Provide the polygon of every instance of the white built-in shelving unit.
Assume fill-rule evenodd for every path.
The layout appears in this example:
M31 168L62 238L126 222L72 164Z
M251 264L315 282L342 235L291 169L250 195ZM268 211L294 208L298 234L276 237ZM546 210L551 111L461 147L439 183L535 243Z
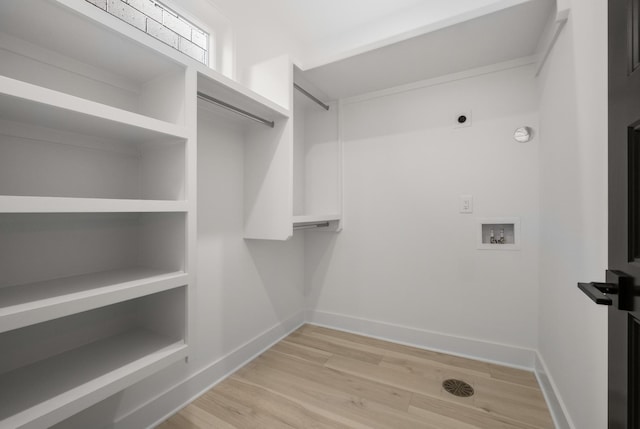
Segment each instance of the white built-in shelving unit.
M47 428L159 371L188 358L198 243L196 197L208 188L207 175L197 173L197 146L221 141L243 147L242 196L244 211L243 234L246 239L286 240L292 237L296 223L329 222L337 229L341 220L340 185L341 154L337 134L337 110L316 112L295 102L302 138L294 151L294 70L286 56L254 66L252 90L196 62L83 0L23 0L0 2L0 273L0 348L11 352L0 354L0 428ZM259 123L237 114L238 110L263 119ZM210 103L213 98L235 111ZM302 182L304 200L296 195Z
M25 0L0 3L0 273L0 348L11 352L0 355L0 427L23 428L47 428L188 356L188 296L193 283L189 253L195 234L193 159L195 140L188 117L189 102L195 107L195 85L189 90L189 63L166 54L164 47L133 40L130 30L85 1Z
M184 288L178 288L90 311L11 331L2 334L3 346L12 347L12 353L7 353L0 359L3 369L0 379L0 399L2 414L2 427L21 428L46 428L119 391L186 356L186 347L175 322L184 314L159 314L156 305L166 309L184 304ZM84 331L84 341L66 337L75 331ZM165 331L159 334L158 327L164 327ZM173 321L174 327L168 327L169 320ZM38 354L45 353L45 358Z
M292 224L295 229L318 231L339 231L342 227L342 145L339 127L340 121L339 102L327 101L328 97L306 78L303 71L294 66L294 83L309 94L295 89L293 98L294 114L294 167L293 194L294 198ZM327 111L320 103L325 104ZM315 97L319 103L310 97Z
M232 138L243 148L244 157L243 174L244 221L244 238L249 239L274 240L286 240L292 237L292 226L290 220L292 201L292 155L293 133L289 110L232 81L228 81L215 73L202 68L198 74L198 92L231 105L273 124L272 126L244 117L211 103L205 99L198 102L198 139L201 144ZM210 123L218 123L222 121L233 126L236 131L229 133L228 126L218 127L206 126ZM282 62L283 76L287 76L288 59Z
M294 82L305 86L323 99L327 98L304 78L304 73L292 64L289 58L283 57L261 65L269 75L280 74L284 85L264 88L264 92L270 92L274 99L287 100L289 109L257 94L202 67L198 68L197 84L199 93L231 105L273 123L273 127L239 116L209 102L205 99L198 101L198 139L201 145L231 138L243 147L244 159L243 171L244 221L244 235L245 239L286 240L292 238L294 230L312 228L316 230L340 231L342 219L342 149L338 126L339 110L337 102L331 102L329 111L324 110L304 95L294 89ZM209 124L221 121L236 123L235 132L229 133L226 127L214 127Z

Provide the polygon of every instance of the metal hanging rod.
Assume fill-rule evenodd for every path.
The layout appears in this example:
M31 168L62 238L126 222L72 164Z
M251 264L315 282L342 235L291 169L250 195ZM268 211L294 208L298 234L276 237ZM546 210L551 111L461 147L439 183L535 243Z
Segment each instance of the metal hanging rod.
M328 111L330 108L330 106L326 104L306 90L296 83L294 81L294 88L296 89L305 95L323 108Z
M294 224L293 229L295 230L299 230L312 229L324 227L329 227L330 223L328 222L319 222L317 223L312 223Z
M239 108L220 100L198 91L197 94L198 98L210 103L214 104L247 118L273 128L275 125L274 121L270 121Z

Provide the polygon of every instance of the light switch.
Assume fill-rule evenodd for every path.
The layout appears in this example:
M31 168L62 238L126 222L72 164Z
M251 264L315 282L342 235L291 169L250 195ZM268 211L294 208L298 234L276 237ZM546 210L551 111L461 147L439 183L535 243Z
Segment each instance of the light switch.
M463 213L468 214L473 213L473 199L472 195L461 195L460 198L460 213Z

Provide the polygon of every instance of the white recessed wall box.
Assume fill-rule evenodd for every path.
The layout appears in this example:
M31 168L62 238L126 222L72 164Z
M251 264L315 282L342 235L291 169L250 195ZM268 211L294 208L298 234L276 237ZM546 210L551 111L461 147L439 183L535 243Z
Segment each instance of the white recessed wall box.
M520 218L514 217L501 217L497 218L481 218L477 219L477 249L484 250L520 250L521 239L520 230Z

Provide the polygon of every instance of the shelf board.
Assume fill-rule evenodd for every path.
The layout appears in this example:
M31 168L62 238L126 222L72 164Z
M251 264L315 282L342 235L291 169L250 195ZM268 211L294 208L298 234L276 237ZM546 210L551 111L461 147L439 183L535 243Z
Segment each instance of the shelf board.
M96 198L37 197L28 196L0 196L0 213L120 213L129 212L140 213L163 212L188 212L188 205L186 201L118 199Z
M185 127L180 126L63 93L3 76L0 76L0 118L85 135L132 143L168 143L187 139L188 133Z
M188 281L188 275L181 271L171 272L154 269L138 268L103 272L0 288L0 333L81 312L129 300L186 285Z
M294 226L298 224L301 224L317 222L333 222L341 220L341 215L337 214L325 214L321 215L307 215L293 216L293 222Z
M215 71L202 66L198 68L198 91L220 100L265 119L276 122L280 120L288 118L290 115L288 110L274 102L260 95L248 88L238 83Z
M181 359L187 356L187 347L182 340L176 341L145 330L136 330L95 342L10 372L0 375L0 427L23 428L47 428L104 399Z
M105 71L135 85L139 86L156 78L180 71L184 66L165 53L175 50L157 40L145 35L136 28L85 1L71 0L22 0L0 2L0 31L11 36L60 54L78 62L89 65L96 70ZM158 46L164 52L157 52Z

